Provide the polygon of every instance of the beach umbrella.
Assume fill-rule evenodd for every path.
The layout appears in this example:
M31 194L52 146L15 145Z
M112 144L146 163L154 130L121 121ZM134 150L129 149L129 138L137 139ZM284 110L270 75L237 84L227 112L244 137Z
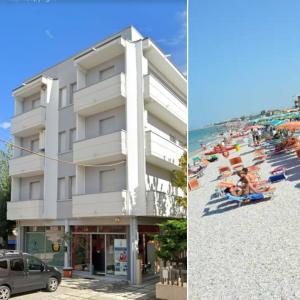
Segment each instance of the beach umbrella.
M295 130L300 130L300 121L295 121L297 122L288 122L280 125L275 128L280 129L284 129L293 131L293 130L297 131Z

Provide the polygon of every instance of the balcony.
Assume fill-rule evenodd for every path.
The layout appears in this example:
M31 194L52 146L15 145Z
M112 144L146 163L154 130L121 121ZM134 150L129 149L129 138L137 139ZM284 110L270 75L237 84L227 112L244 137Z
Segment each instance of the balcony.
M44 171L44 158L36 155L35 154L31 154L29 155L23 156L15 158L9 161L9 172L10 176L25 177L33 176L42 175Z
M73 163L83 163L96 164L117 161L124 159L127 153L126 140L126 131L120 131L114 133L101 136L98 137L80 141L74 143L73 156Z
M112 109L125 104L126 91L125 84L125 73L121 73L117 75L87 87L81 89L74 93L74 111L78 113L83 116L93 115L100 112Z
M12 201L7 203L7 219L10 220L20 220L35 219L39 219L43 217L43 200L29 200L25 201Z
M72 213L73 217L86 217L109 216L118 216L127 214L127 191L123 190L125 191L116 192L89 194L73 196Z
M146 147L146 160L153 164L169 170L179 169L179 160L183 153L184 153L184 149L181 147L166 139L151 131L147 131L145 137L146 139L145 143Z
M12 119L11 134L18 137L24 137L36 134L37 133L42 129L45 128L45 124L46 108L42 106L39 107L34 109L30 111L20 114L16 116Z
M144 78L144 88L145 108L150 112L166 123L170 125L183 135L185 135L187 130L187 108L185 104L173 93L166 87L156 78L152 75L146 75Z
M176 217L182 217L185 213L183 209L177 204L175 196L167 194L162 192L154 191L146 191L146 199L147 215L150 216Z

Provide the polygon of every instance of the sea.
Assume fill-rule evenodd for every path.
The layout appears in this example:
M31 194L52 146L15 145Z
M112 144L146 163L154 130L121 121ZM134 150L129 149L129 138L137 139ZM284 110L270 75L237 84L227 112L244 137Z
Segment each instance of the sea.
M209 145L210 144L215 142L219 139L221 139L221 138L220 134L226 132L227 130L226 126L222 126L218 125L219 126L211 125L213 126L209 126L202 128L189 131L189 152L190 154L200 149L201 144Z

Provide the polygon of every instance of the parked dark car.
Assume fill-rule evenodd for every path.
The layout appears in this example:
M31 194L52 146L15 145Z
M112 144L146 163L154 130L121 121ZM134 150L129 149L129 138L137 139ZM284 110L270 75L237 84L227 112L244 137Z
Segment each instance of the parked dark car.
M9 299L11 294L13 294L31 291L45 289L50 292L55 292L61 281L61 273L54 267L49 266L37 258L29 254L15 251L6 250L0 250L0 299L5 300Z

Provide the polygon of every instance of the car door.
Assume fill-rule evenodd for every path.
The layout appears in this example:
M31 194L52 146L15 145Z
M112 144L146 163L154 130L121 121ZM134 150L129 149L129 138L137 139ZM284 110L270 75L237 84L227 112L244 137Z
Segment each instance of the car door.
M18 257L16 258L10 258L10 282L12 283L12 287L14 292L23 292L29 290L29 284L25 270L25 266L24 261L22 257Z
M26 262L26 266L27 276L30 283L30 288L33 290L38 289L45 288L45 280L44 276L45 266L43 262L37 258L33 256L27 254L25 258Z

